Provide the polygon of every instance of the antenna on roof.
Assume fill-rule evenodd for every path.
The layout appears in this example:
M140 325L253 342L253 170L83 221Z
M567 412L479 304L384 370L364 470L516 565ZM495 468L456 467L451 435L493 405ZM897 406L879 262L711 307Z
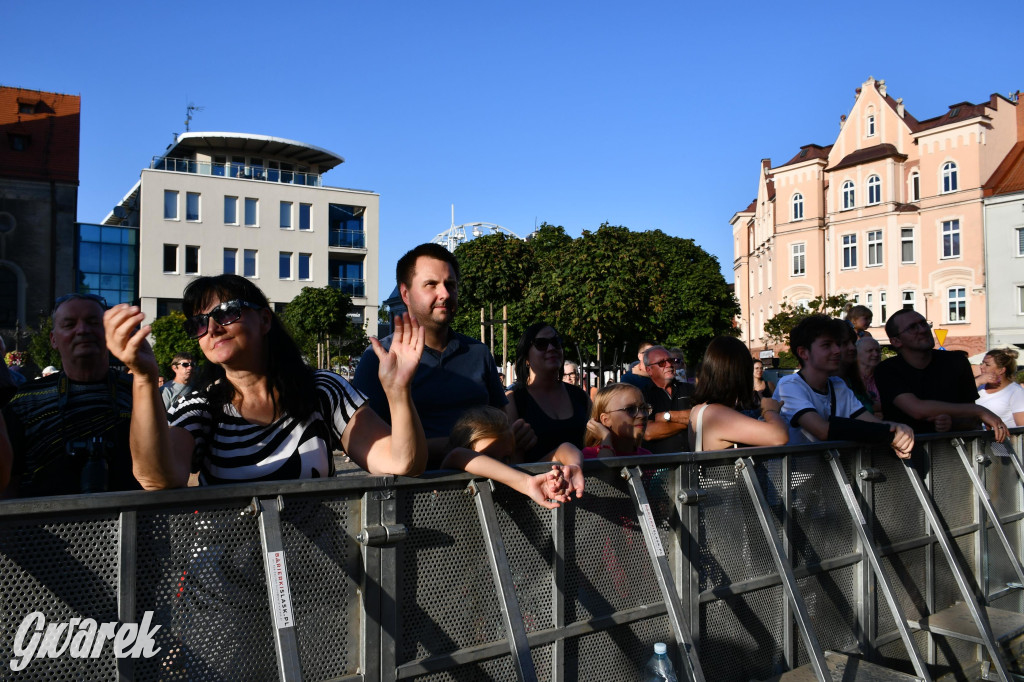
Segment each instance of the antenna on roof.
M206 108L202 106L198 106L191 102L189 102L186 107L186 115L185 124L186 132L189 132L190 128L190 123L192 119L195 112L203 111Z

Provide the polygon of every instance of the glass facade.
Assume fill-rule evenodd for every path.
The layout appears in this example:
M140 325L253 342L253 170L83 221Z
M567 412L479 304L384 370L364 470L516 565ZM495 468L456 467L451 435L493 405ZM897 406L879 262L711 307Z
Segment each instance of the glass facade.
M104 297L110 305L134 302L138 297L138 228L79 223L76 232L76 290L80 293L93 293Z
M336 204L328 204L329 246L365 249L365 237L363 219L365 208L360 206L352 206Z
M361 262L331 261L329 269L329 286L340 290L354 297L365 297L365 283L363 277L363 266Z

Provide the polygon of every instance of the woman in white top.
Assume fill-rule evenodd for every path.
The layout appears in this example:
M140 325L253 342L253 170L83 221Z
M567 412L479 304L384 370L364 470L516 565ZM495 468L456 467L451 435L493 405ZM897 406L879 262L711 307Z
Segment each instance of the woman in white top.
M754 404L753 373L753 360L746 346L734 337L719 336L713 339L706 350L699 374L688 430L691 450L695 452L723 449L736 446L781 446L788 442L788 430L780 412L781 404L771 398L761 397L759 406Z
M1008 428L1024 425L1024 387L1014 381L1017 369L1016 360L1019 352L1009 348L990 350L984 357L981 367L981 373L978 378L980 396L976 403L988 409L1000 417Z

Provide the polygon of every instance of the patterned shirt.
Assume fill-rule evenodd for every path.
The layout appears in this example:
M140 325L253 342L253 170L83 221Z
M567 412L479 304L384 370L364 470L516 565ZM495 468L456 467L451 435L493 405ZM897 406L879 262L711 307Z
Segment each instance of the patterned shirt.
M132 462L128 439L132 406L132 381L130 376L110 369L106 380L98 382L78 382L70 380L61 372L23 385L3 411L14 455L12 493L21 497L75 494L82 492L82 470L90 447L107 462L107 490L141 490L132 473Z
M254 424L244 419L232 404L225 405L221 414L213 415L205 391L192 391L179 398L172 406L169 416L170 425L187 429L195 440L192 469L199 472L201 484L328 477L333 473L333 450L340 449L341 437L354 414L366 398L343 378L327 370L319 370L313 375L318 408L301 423L286 414L268 425Z

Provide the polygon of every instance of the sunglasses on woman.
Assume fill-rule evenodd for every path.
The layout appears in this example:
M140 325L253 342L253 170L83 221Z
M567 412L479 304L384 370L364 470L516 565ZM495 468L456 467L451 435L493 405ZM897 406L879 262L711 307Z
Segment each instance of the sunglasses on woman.
M549 347L553 347L555 349L561 349L563 346L559 337L535 337L531 343L534 348L541 352L546 351Z
M255 310L261 310L264 306L236 299L219 304L208 313L196 315L186 320L183 326L185 331L189 338L198 339L206 335L209 327L209 321L211 317L218 325L225 326L232 324L240 319L244 308Z
M651 405L647 404L635 404L625 407L612 410L608 410L609 412L622 411L631 419L636 419L638 416L649 417L652 411Z

